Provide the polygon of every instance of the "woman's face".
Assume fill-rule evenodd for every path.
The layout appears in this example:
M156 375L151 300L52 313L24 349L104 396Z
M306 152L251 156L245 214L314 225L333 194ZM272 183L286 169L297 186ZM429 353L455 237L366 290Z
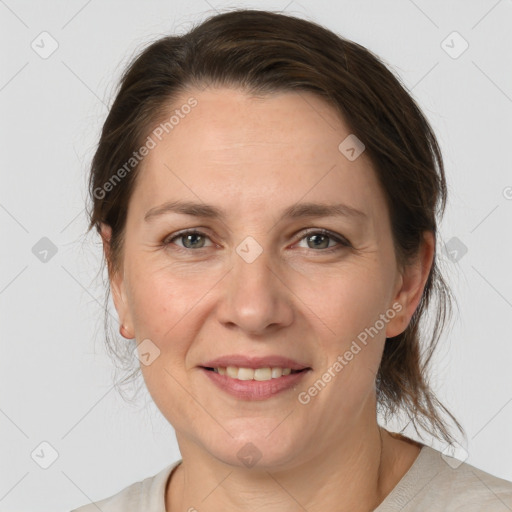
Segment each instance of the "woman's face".
M256 462L269 467L291 465L312 458L340 440L359 435L375 423L375 379L386 338L403 332L420 298L397 269L388 214L384 198L367 155L349 138L350 132L331 107L313 93L282 93L255 99L238 90L206 89L185 95L173 108L179 108L193 95L198 103L160 140L144 159L128 209L122 271L112 280L114 300L121 322L138 343L144 380L157 406L175 429L183 454L188 448L237 466ZM222 376L204 368L209 366L252 368ZM187 213L164 207L177 202L198 204ZM324 207L338 205L338 214L315 212L312 204ZM274 367L306 368L280 377ZM187 229L201 234L182 234ZM218 357L226 360L211 364Z

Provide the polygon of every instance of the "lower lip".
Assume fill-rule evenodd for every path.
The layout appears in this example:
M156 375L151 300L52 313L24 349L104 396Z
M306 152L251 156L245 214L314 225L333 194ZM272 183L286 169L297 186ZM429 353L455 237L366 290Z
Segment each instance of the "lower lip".
M245 381L232 378L204 368L200 368L212 382L222 390L239 399L252 400L264 400L273 397L279 393L289 389L299 382L309 370L305 370L300 372L283 376L265 381L247 380Z

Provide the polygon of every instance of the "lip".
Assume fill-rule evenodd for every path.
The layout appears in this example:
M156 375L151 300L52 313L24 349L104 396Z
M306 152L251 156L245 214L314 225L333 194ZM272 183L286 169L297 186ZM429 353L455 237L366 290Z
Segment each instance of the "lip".
M219 357L201 364L202 367L214 368L232 366L256 369L256 368L271 367L289 368L293 370L300 370L310 368L309 366L289 358L277 355L273 355L256 357L251 357L239 354L233 354Z
M202 367L201 371L214 384L223 391L238 399L247 400L265 400L275 396L280 393L293 387L309 373L311 369L307 369L299 373L294 373L277 378L265 381L261 381L249 380L245 381L232 378L225 375L221 375L215 372ZM217 360L211 362L216 363ZM284 366L289 368L291 366Z

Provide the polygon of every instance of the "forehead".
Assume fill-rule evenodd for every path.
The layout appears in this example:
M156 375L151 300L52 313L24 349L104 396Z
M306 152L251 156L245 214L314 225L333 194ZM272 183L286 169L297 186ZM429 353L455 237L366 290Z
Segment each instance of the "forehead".
M132 199L133 209L145 211L164 202L183 198L213 204L238 212L281 210L285 207L303 200L310 202L344 203L363 210L370 216L385 206L370 160L364 153L352 162L339 150L339 144L351 134L349 129L331 106L314 94L306 92L286 92L258 97L250 96L240 89L217 89L193 90L185 94L169 108L169 117L192 97L198 102L192 109L183 109L171 127L158 138L153 134L155 146L143 160Z

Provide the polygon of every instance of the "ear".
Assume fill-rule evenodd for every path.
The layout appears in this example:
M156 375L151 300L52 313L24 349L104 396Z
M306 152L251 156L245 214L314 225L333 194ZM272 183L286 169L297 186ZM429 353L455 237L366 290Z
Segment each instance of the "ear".
M112 263L111 245L110 244L112 232L111 226L101 223L101 235L104 253L107 264L110 285L113 301L119 318L121 335L127 339L133 339L134 337L126 298L124 278L124 273L122 269L115 270Z
M435 237L432 231L425 231L423 234L423 240L415 260L411 263L407 264L403 270L398 273L395 287L394 298L391 304L395 304L395 310L398 311L397 303L401 304L401 308L394 318L388 322L386 330L386 337L391 338L400 334L406 329L410 322L411 318L416 310L421 299L426 282L432 266L435 252Z

